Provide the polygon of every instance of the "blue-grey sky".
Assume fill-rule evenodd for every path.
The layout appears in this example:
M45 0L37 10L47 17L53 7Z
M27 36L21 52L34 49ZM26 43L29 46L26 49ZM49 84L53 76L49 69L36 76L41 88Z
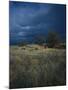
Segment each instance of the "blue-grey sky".
M9 4L9 15L10 19L9 24L10 28L9 26L10 32L10 43L13 43L24 40L25 41L33 40L33 38L37 35L42 34L40 35L45 35L45 37L48 33L48 32L52 30L53 31L55 31L59 33L62 39L63 37L65 40L66 30L66 6L64 5L56 4L36 3L22 2L18 2L10 1Z

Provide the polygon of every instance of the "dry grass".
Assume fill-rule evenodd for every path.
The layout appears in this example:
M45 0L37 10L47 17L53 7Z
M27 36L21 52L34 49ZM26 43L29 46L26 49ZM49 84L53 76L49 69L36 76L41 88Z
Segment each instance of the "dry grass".
M27 87L25 88L29 87L50 86L61 85L65 85L66 83L66 53L65 49L56 49L48 48L46 49L40 46L36 45L28 45L26 46L21 47L15 46L11 46L10 49L10 88L23 88Z

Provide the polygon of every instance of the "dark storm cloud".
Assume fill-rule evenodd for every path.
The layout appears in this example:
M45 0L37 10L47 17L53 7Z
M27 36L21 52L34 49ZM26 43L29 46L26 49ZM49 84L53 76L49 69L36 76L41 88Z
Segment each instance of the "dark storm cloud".
M19 39L23 38L21 39L26 39L30 37L30 38L35 35L38 34L45 34L45 35L47 34L49 29L51 29L55 30L61 34L61 36L65 36L66 29L65 26L66 25L65 21L66 23L65 18L66 17L65 14L66 16L65 12L66 14L65 9L65 5L48 4L34 3L20 2L16 2L10 1L10 8L9 6L10 12L9 11L10 17L10 25L9 23L10 27L10 38L12 39L16 39L14 40Z

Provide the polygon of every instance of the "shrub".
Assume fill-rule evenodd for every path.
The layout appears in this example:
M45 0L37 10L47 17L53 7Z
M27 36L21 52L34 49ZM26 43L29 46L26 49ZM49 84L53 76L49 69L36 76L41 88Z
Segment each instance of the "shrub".
M54 46L59 44L60 43L60 39L58 35L58 33L54 32L49 32L47 38L46 42L47 42L48 47L53 48Z

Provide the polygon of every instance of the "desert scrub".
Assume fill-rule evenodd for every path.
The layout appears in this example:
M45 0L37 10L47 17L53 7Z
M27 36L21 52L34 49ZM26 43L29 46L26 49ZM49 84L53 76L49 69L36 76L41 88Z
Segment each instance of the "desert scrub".
M55 49L49 48L41 51L41 49L37 50L34 50L34 46L32 50L32 46L30 49L33 51L31 51L26 47L25 46L25 50L22 50L19 46L16 50L15 47L12 47L10 51L10 88L15 88L19 87L17 88L21 87L19 88L23 87L21 88L26 87L33 87L42 86L61 85L65 85L66 83L66 53L65 49Z

